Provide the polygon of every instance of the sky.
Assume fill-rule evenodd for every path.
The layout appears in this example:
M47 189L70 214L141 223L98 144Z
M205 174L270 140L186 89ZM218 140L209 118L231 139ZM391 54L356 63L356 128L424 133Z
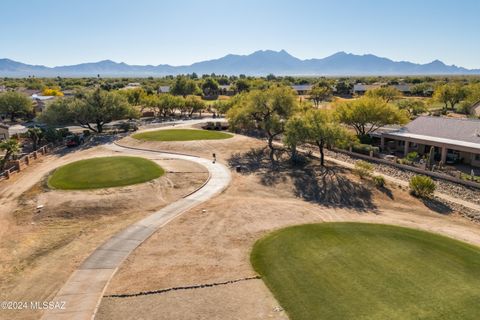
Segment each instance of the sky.
M26 63L53 66L92 62L108 59L129 64L157 64L187 65L195 62L222 57L227 54L248 54L258 50L285 50L300 59L322 58L339 51L357 54L369 53L399 61L404 60L419 63L426 63L438 59L446 63L471 68L480 68L480 0L222 0L0 0L0 58L7 58Z

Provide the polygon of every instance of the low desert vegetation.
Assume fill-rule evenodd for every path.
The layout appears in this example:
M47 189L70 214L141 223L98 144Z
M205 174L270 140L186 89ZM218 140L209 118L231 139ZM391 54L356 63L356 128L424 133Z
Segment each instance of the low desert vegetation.
M164 170L154 162L140 157L118 156L113 157L101 157L77 161L61 167L55 170L48 180L48 185L53 188L70 190L93 189L115 187L131 185L146 182L158 178L164 174Z
M132 137L138 140L151 141L180 141L203 140L209 140L226 139L231 138L234 136L228 133L222 132L205 130L185 129L168 129L166 130L160 130L150 131L134 134Z
M472 298L480 295L480 248L453 239L422 231L387 225L354 223L324 223L291 227L271 233L256 243L251 254L251 263L292 320L329 319L374 319L477 319L480 312L480 306L472 302Z
M411 194L417 197L422 198L431 198L433 195L436 188L436 186L434 182L430 177L422 175L414 175L410 180L409 185Z
M356 174L362 179L368 178L372 176L373 174L374 169L373 165L365 161L361 160L355 162L354 171L355 175Z

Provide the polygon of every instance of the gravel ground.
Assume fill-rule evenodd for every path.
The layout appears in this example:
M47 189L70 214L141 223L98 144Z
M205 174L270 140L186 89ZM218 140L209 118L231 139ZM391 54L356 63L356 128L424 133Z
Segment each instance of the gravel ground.
M436 191L480 205L480 190L468 187L451 182L433 178L437 187ZM416 175L416 173L383 164L375 163L375 171L409 182L410 178ZM447 205L453 210L461 213L466 217L480 222L480 213L456 204L448 202L442 199L436 198L436 200ZM330 150L326 150L325 155L349 163L354 163L360 159L341 153L335 152Z

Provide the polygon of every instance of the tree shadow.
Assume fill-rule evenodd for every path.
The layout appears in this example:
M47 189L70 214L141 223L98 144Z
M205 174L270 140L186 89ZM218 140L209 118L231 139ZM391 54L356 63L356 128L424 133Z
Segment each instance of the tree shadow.
M447 215L452 213L453 209L448 205L434 198L429 198L431 199L421 199L422 203L428 208L433 211L438 212L436 213Z
M294 164L290 160L283 157L273 165L269 160L267 154L266 149L253 149L248 152L241 154L239 153L232 155L228 162L231 168L235 168L242 174L250 174L254 173L259 174L261 183L268 186L273 186L280 182L292 181L295 196L299 197L307 201L317 203L329 207L349 208L358 211L376 211L377 208L373 201L373 196L369 186L365 183L360 183L350 180L347 176L348 170L339 167L331 165L327 167L320 166L317 161L306 158Z
M382 187L377 187L377 191L378 190L384 194L392 200L394 199L394 196L390 188L389 188L385 186L380 186Z

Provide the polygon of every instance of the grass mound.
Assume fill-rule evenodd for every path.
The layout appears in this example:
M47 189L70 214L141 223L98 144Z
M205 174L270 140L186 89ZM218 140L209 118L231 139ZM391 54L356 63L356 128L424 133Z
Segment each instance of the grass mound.
M170 129L166 130L161 130L149 131L132 135L132 137L139 140L150 141L179 141L202 140L208 140L227 139L233 137L233 135L224 132L204 130L182 129Z
M62 189L90 189L114 187L136 184L148 181L159 177L164 174L164 170L152 161L143 158L124 156L115 156L113 157L102 157L83 160L71 163L56 169L48 180L48 185L53 188Z
M479 319L480 306L476 301L480 293L480 248L445 237L422 231L386 225L351 223L326 223L291 227L275 232L256 242L251 257L251 262L292 320L306 319L444 319Z

